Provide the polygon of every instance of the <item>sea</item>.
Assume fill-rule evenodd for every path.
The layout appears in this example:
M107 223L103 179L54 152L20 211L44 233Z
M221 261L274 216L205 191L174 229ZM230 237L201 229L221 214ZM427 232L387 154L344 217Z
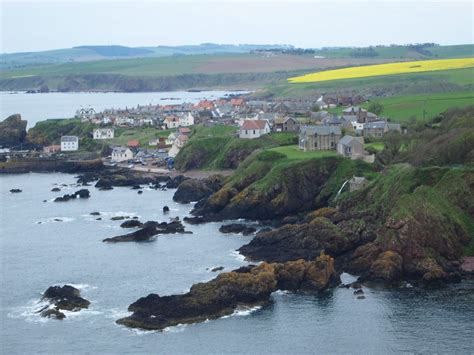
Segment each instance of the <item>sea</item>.
M168 221L170 217L183 218L189 214L194 204L179 204L172 201L174 190L163 191L144 188L142 195L127 187L118 187L108 191L100 191L90 186L91 198L58 203L51 201L56 197L79 189L74 175L55 173L45 174L0 175L0 354L319 354L386 354L397 353L420 354L472 354L474 347L474 283L470 281L435 290L422 290L412 287L393 290L364 288L366 299L358 299L351 289L337 288L316 295L275 292L269 305L259 308L242 308L229 316L196 324L174 326L161 331L145 331L130 329L115 323L117 319L128 315L127 305L150 293L165 295L184 293L195 283L210 280L217 275L209 269L223 265L223 273L249 263L235 250L251 240L252 236L219 233L220 222L186 226L193 234L162 235L149 242L106 244L102 239L125 233L119 222L110 219L114 216L135 216L142 220ZM84 297L91 301L90 308L76 313L68 312L63 321L42 318L36 312L41 306L41 295L50 285L70 284L80 289ZM343 282L352 282L356 275L342 274ZM161 209L166 205L170 207L170 215L164 215ZM11 188L20 188L22 193L9 193ZM51 192L52 187L61 187L61 192ZM90 212L100 212L100 220Z
M0 121L13 114L20 113L23 119L28 121L27 128L31 128L39 121L49 119L72 118L78 109L92 107L96 112L100 112L108 108L130 108L139 105L158 105L179 104L185 102L196 103L203 99L207 99L211 100L235 94L241 94L248 93L248 91L208 91L192 92L184 91L162 92L120 93L118 92L89 92L53 93L38 93L12 92L0 91Z

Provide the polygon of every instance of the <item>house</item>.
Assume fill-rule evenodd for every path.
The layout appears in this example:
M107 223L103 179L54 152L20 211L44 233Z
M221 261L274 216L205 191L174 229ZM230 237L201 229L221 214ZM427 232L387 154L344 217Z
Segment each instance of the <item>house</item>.
M400 133L402 132L400 124L392 123L388 123L387 125L389 133L390 132L396 132Z
M61 138L61 142L60 147L61 145L61 151L77 151L79 147L79 138L76 136L62 136Z
M112 149L111 160L114 162L118 162L127 161L133 158L133 153L130 148L122 147L116 147Z
M175 116L167 116L164 120L164 122L163 122L166 127L166 129L170 129L177 128L179 125L179 119Z
M302 126L300 130L299 139L299 149L304 151L325 150L335 150L340 139L341 135L341 128L338 126L328 126L322 125L320 126Z
M175 132L171 132L166 139L165 144L168 145L173 145L176 139L176 137L177 137Z
M57 153L61 151L61 146L59 145L49 145L51 146L47 146L43 147L43 152L49 154L53 154Z
M180 127L178 130L179 134L185 135L189 135L191 132L191 130L187 127Z
M189 140L189 137L187 135L181 134L176 138L174 145L175 144L178 148L182 148Z
M363 189L364 188L368 185L368 180L364 177L355 177L355 176L349 180L349 191L351 192Z
M245 139L249 139L258 138L263 135L270 133L270 126L267 120L245 120L239 130L239 138Z
M93 138L94 140L105 139L110 139L114 138L114 129L112 128L98 128L93 130Z
M365 156L364 147L364 141L363 137L354 137L349 135L345 135L344 137L340 139L337 145L337 151L340 155L354 159Z
M184 127L194 125L194 117L189 111L187 114L183 114L183 115L179 117L178 121L178 125Z
M127 147L129 148L136 149L140 147L140 144L138 140L131 140L127 142Z
M388 126L387 121L383 120L385 121L377 121L373 122L365 123L363 127L363 136L366 137L383 137L383 136L387 131L388 133Z
M242 107L246 104L245 103L244 99L240 98L234 98L230 100L230 104L235 107Z
M299 125L297 120L292 117L288 116L289 117L279 117L274 120L273 129L273 131L279 132L290 131L294 132L299 131Z

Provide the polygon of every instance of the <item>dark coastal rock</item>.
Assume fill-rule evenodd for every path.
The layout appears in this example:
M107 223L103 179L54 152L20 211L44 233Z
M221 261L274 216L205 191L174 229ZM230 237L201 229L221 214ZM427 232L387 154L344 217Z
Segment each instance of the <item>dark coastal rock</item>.
M358 245L363 238L363 234L352 231L348 231L339 225L334 224L326 218L322 217L317 217L308 223L286 225L277 229L258 233L252 241L239 249L240 253L252 259L263 260L270 262L281 262L299 259L312 260L320 254L323 250L333 256L338 256L345 252L354 248Z
M54 199L54 202L63 202L71 200L78 198L82 198L83 199L88 198L90 197L90 193L89 190L85 189L82 189L77 191L72 194L66 194L61 197L58 197Z
M178 220L174 220L169 223L164 222L160 223L151 221L144 223L142 228L134 232L124 235L104 239L103 242L129 242L133 241L137 242L148 241L153 237L160 234L174 234L193 233L186 231L182 223Z
M12 189L11 188L10 193L20 193L23 191L20 189Z
M90 215L95 216L99 216L100 214L100 212L91 212Z
M90 303L89 301L81 297L79 290L69 285L65 285L63 286L50 286L44 293L42 299L49 302L51 306L46 307L39 311L42 317L46 317L60 319L62 319L66 316L60 310L66 310L76 312L89 307Z
M120 227L125 228L129 228L142 227L143 225L140 221L133 219L123 222L120 226Z
M139 185L134 185L134 187L133 185L131 189L133 190L137 190L141 189L141 186Z
M187 179L180 183L173 197L173 200L180 203L188 203L197 201L201 200L210 196L217 191L223 186L224 179L221 175L216 175L203 179Z
M26 120L22 120L20 114L15 114L8 117L2 122L0 122L0 146L5 147L17 147L21 145L25 140L27 134L26 130L27 122Z
M139 190L138 186L145 185L159 186L160 184L170 180L169 176L153 174L124 168L106 168L108 169L103 169L89 173L83 174L79 176L77 182L81 184L86 184L97 180L95 187L101 190L109 190L116 186L127 187L132 187Z
M59 192L62 190L58 187L55 187L50 190L53 192Z
M141 190L137 191L137 194L142 194L143 192L144 191Z
M163 209L163 213L168 213L170 210L168 206L164 206Z
M217 318L233 313L238 306L252 306L270 303L270 294L280 288L294 291L301 290L316 292L323 290L338 282L338 277L334 269L334 260L328 256L322 255L317 260L310 262L298 261L298 266L262 263L244 272L228 272L219 274L216 278L208 282L193 285L188 293L179 295L163 296L152 294L138 300L129 306L128 310L134 313L130 316L117 320L117 323L128 327L152 330L161 330L167 327L183 323L194 323Z
M55 319L60 320L64 319L66 317L64 313L55 308L49 308L40 312L40 315L43 317L47 318L51 318Z
M237 234L241 233L246 236L246 235L250 235L255 233L256 232L256 228L247 226L247 225L236 223L232 223L234 224L229 224L221 226L218 230L222 233L233 233Z
M189 178L183 175L179 175L177 176L172 178L168 181L166 182L165 187L168 188L178 188L179 185L184 181L189 179Z
M183 219L186 223L194 225L201 224L209 222L206 218L202 217L184 217L184 219Z
M102 179L100 179L95 185L96 188L103 191L108 190L112 190L113 188L113 187L110 181Z
M110 220L115 221L127 219L131 218L128 216L114 216L110 218Z
M215 267L211 269L211 272L215 272L224 270L224 267L222 266L218 267Z

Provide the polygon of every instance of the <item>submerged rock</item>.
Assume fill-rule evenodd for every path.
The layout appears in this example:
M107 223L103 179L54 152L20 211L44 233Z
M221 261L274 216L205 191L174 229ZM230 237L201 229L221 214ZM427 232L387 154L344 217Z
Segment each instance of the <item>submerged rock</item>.
M168 206L164 206L163 209L163 213L168 213L170 210Z
M179 295L163 296L151 294L138 300L129 306L128 310L134 313L130 316L117 320L117 323L130 327L151 330L161 330L167 327L183 323L194 323L217 318L233 313L238 306L252 306L265 304L270 302L270 294L278 289L284 289L314 291L321 291L337 283L339 279L335 272L332 258L322 254L317 260L311 262L297 261L298 265L274 264L262 263L247 270L239 272L228 272L219 274L216 278L208 282L193 285L188 293ZM293 280L291 283L282 280Z
M51 192L59 192L62 190L58 187L55 187L51 189Z
M114 216L110 218L110 220L115 221L127 219L131 218L128 216Z
M88 198L90 197L90 193L89 190L85 189L82 189L77 191L72 194L66 194L60 197L55 198L54 201L55 202L63 202L71 200L78 198Z
M215 272L224 270L224 267L222 266L218 266L220 267L215 267L211 269L211 272Z
M69 285L62 286L50 286L44 293L42 299L49 302L51 306L46 307L39 311L41 316L50 318L61 319L65 318L64 313L60 310L64 310L76 312L89 307L90 303L89 301L81 297L79 290Z
M181 222L177 220L175 220L169 223L164 222L160 223L151 221L144 223L142 228L134 232L124 235L104 239L103 242L129 242L133 241L137 242L146 241L150 240L153 237L160 234L193 233L191 232L185 231L185 229Z
M224 225L219 228L220 233L234 233L236 234L241 233L246 236L246 235L250 235L256 232L256 228L247 226L247 225L237 223L233 223L233 224Z
M100 212L91 212L90 215L95 216L99 216L100 214Z
M12 189L11 188L10 193L20 193L23 191L20 189L18 189L14 188L16 189Z

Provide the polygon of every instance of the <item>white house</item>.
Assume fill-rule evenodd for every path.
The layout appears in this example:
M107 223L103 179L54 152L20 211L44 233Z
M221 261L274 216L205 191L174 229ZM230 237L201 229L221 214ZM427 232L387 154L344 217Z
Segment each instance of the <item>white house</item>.
M112 161L117 162L127 161L128 160L133 158L133 153L129 148L123 147L114 147L111 156Z
M270 126L267 120L245 120L240 128L239 133L239 137L245 139L249 139L258 138L263 135L270 133Z
M171 129L176 128L179 126L179 120L177 117L173 116L167 116L164 121L164 125L165 125L167 129Z
M105 139L110 139L114 138L114 129L112 128L98 128L93 130L93 138L94 140Z
M171 132L166 139L165 144L168 145L173 145L176 139L176 134L175 132Z
M76 136L62 136L61 139L61 151L77 151L79 147L79 138Z
M187 127L188 126L194 125L194 117L189 111L187 114L183 114L183 115L179 117L179 126Z

